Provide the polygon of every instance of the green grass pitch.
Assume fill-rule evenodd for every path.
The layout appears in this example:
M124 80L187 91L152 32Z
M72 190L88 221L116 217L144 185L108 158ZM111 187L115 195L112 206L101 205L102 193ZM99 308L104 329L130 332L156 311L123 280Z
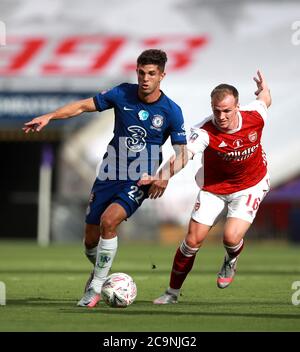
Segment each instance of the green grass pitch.
M300 331L300 305L292 305L292 295L298 293L291 288L294 281L300 281L300 248L296 246L270 243L256 244L247 243L239 261L237 274L234 283L228 288L222 291L216 287L216 275L222 263L224 251L220 243L214 244L208 243L198 253L193 270L185 282L179 303L171 306L154 306L151 301L164 291L168 283L170 270L176 246L164 246L149 244L131 244L120 241L119 249L111 272L124 272L129 274L135 279L138 289L138 295L136 301L126 309L109 308L102 302L94 309L76 307L76 302L81 297L84 285L91 268L83 253L82 245L53 245L48 248L39 248L33 243L0 241L0 280L6 284L6 306L0 306L0 331L36 331L43 332L52 331L67 332L71 331L126 332L166 332L187 331L191 332L214 331Z

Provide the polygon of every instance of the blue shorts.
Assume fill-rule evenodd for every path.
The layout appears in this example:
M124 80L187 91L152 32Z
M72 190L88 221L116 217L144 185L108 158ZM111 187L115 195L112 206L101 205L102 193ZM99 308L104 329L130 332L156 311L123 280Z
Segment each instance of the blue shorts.
M126 181L112 180L100 181L97 177L92 188L88 206L86 213L86 224L92 224L99 225L101 215L111 203L118 203L124 208L129 218L140 206L145 199L148 198L148 191L151 186L137 186L137 181Z

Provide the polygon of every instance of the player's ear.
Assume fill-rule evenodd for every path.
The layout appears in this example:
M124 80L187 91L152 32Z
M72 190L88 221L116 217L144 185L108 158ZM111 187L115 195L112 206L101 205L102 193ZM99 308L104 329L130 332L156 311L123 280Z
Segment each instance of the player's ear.
M166 73L164 72L162 72L160 77L160 81L165 77Z

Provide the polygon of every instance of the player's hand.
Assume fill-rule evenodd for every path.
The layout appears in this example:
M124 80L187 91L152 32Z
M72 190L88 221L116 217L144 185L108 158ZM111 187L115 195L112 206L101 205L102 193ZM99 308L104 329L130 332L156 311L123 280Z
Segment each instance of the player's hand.
M168 180L157 180L153 182L148 192L148 193L150 199L155 199L160 197L163 195L168 184Z
M257 90L255 91L255 95L258 96L260 92L264 89L264 85L265 81L264 77L260 71L258 69L257 73L257 77L253 77L254 81L255 81L257 86Z
M156 180L158 179L156 178L158 177L149 175L146 173L145 172L137 183L138 186L147 185L151 184L152 183Z
M154 199L158 198L162 196L168 184L168 180L162 180L157 178L159 177L155 176L152 176L147 174L143 174L141 178L138 182L138 186L147 185L151 185L149 189L148 194L150 199Z
M26 123L25 123L23 128L21 129L26 133L27 133L31 131L33 132L37 131L38 132L48 124L50 120L50 117L47 115L42 115L44 116L37 117Z

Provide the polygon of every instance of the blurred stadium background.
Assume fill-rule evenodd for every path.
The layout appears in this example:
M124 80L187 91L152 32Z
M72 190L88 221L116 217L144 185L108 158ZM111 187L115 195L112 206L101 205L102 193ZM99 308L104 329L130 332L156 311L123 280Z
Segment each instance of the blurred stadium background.
M83 234L85 210L97 166L112 135L113 112L83 115L65 122L55 121L39 134L24 135L21 129L23 123L36 116L53 110L70 101L92 96L100 91L125 81L136 82L135 67L136 58L142 50L154 47L165 49L168 54L167 75L161 88L183 108L187 129L210 113L210 91L218 84L224 82L235 85L239 89L241 103L246 104L254 98L255 85L252 79L258 68L264 73L271 89L273 103L265 129L263 143L268 159L272 182L272 190L262 205L255 222L248 235L248 239L266 239L287 240L300 245L300 126L299 107L300 73L300 1L174 0L162 0L156 3L143 0L87 0L83 1L75 0L1 0L0 7L1 34L0 49L0 149L1 171L0 238L36 239L39 231L47 234L49 216L50 241L61 242L80 241ZM163 198L155 201L146 201L143 206L120 230L121 240L144 240L168 243L182 239L197 193L194 174L200 161L196 160L172 180ZM163 150L165 158L173 152L168 143ZM217 226L211 238L218 238L221 234L221 228ZM47 176L51 182L50 199L47 195ZM50 210L47 214L47 204L50 200Z

